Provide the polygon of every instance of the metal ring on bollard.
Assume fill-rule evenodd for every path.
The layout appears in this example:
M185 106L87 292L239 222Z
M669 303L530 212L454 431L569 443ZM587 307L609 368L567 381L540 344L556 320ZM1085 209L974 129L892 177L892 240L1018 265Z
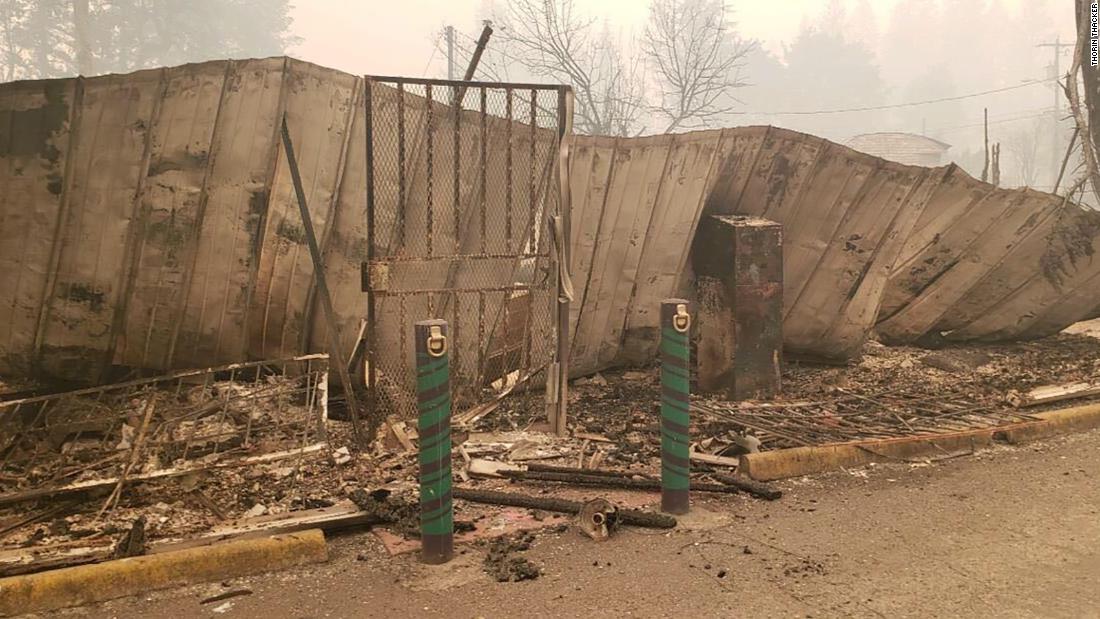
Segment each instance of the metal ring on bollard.
M436 326L432 326L430 330L430 334L427 339L427 351L430 356L435 357L441 357L447 352L447 338L442 333L440 327Z
M687 332L690 326L691 320L690 313L689 315L685 304L677 304L676 308L676 312L673 317L672 324L673 328L678 332Z

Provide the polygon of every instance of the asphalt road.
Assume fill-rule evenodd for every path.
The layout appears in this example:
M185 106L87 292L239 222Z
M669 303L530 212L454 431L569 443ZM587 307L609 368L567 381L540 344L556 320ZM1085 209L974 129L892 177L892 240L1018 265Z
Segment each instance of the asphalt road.
M929 463L900 463L783 482L784 498L772 504L740 496L700 501L683 529L668 533L628 529L606 543L595 543L573 531L540 534L527 556L543 568L541 578L519 583L493 582L482 569L483 549L471 547L446 566L422 567L413 556L387 557L372 534L360 533L332 539L330 563L306 569L167 591L64 612L64 616L297 618L314 617L666 617L691 615L703 617L1100 617L1100 431L1015 448L1001 447L974 455ZM251 594L205 605L199 601L216 593L248 588Z

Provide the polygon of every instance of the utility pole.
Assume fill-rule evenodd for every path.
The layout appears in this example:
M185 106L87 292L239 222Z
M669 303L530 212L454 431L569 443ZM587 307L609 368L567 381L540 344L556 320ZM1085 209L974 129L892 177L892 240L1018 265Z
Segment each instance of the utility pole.
M490 20L483 20L483 30L476 43L475 49L464 74L462 78L463 81L469 81L473 80L483 54L493 32ZM459 102L459 106L464 98L466 91L466 86L464 85L459 88L453 102Z
M447 80L453 80L455 79L454 37L455 35L454 26L447 26L445 30L447 46L447 65L448 69L447 74Z
M1036 47L1050 47L1053 51L1053 60L1051 65L1052 73L1050 77L1053 96L1053 105L1051 113L1052 132L1051 163L1052 180L1059 169L1060 155L1062 151L1061 142L1061 136L1059 131L1060 123L1060 108L1061 94L1058 81L1060 74L1060 55L1063 48L1070 49L1075 47L1075 43L1061 43L1060 37L1056 37L1055 42L1039 43ZM1058 187L1052 187L1052 192L1056 191Z
M983 107L983 125L984 129L983 133L984 151L984 163L981 178L981 182L987 182L989 177L990 165L990 156L988 136L988 109Z

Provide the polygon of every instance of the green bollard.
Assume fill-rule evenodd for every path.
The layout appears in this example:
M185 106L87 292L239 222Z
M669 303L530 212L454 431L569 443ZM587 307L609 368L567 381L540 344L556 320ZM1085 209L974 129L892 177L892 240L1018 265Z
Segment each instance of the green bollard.
M661 338L660 347L662 396L661 397L662 497L661 510L671 514L684 514L689 511L690 461L689 447L690 435L689 336L691 320L688 310L688 301L683 299L665 299L661 305Z
M451 445L451 402L446 320L428 320L415 323L415 345L416 349L419 451L422 561L429 564L447 563L453 556L453 523Z

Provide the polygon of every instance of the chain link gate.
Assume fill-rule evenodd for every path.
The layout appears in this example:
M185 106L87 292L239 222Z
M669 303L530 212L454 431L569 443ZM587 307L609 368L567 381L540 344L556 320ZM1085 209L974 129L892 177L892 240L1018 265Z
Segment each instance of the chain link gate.
M565 244L551 227L569 220L560 209L559 149L571 116L568 87L369 76L365 79L368 243L363 288L369 294L366 339L369 413L376 419L394 415L403 419L416 415L413 323L435 317L449 322L448 348L456 413L491 400L551 368L557 373L561 278L559 259ZM548 400L557 396L554 388L547 390Z

